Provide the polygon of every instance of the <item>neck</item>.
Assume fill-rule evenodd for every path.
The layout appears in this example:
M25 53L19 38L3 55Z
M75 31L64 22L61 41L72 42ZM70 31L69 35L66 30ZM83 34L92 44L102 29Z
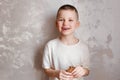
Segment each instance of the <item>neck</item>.
M63 43L67 45L71 45L76 44L79 40L73 35L69 35L71 36L60 36L59 38Z

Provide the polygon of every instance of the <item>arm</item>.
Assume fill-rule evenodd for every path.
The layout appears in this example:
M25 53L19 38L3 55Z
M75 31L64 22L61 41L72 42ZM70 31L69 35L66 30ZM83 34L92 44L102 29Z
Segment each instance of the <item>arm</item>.
M45 72L47 76L51 77L55 77L59 78L59 75L60 71L59 70L49 69L44 69L44 73Z

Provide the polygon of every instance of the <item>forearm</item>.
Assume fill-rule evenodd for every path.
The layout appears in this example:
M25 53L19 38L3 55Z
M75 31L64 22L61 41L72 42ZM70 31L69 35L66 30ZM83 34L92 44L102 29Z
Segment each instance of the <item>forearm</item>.
M46 69L44 70L47 76L48 75L50 77L55 77L59 78L59 70L50 69Z

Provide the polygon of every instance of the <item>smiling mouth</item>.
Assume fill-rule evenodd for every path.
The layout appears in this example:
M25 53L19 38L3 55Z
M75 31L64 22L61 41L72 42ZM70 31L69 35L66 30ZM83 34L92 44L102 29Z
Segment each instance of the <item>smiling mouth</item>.
M71 28L64 28L63 26L62 30L69 30Z

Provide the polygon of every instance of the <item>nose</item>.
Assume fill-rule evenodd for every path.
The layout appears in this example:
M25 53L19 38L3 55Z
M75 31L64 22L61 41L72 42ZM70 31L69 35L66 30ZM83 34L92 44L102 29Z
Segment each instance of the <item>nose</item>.
M66 20L65 19L63 25L68 25L68 21Z

